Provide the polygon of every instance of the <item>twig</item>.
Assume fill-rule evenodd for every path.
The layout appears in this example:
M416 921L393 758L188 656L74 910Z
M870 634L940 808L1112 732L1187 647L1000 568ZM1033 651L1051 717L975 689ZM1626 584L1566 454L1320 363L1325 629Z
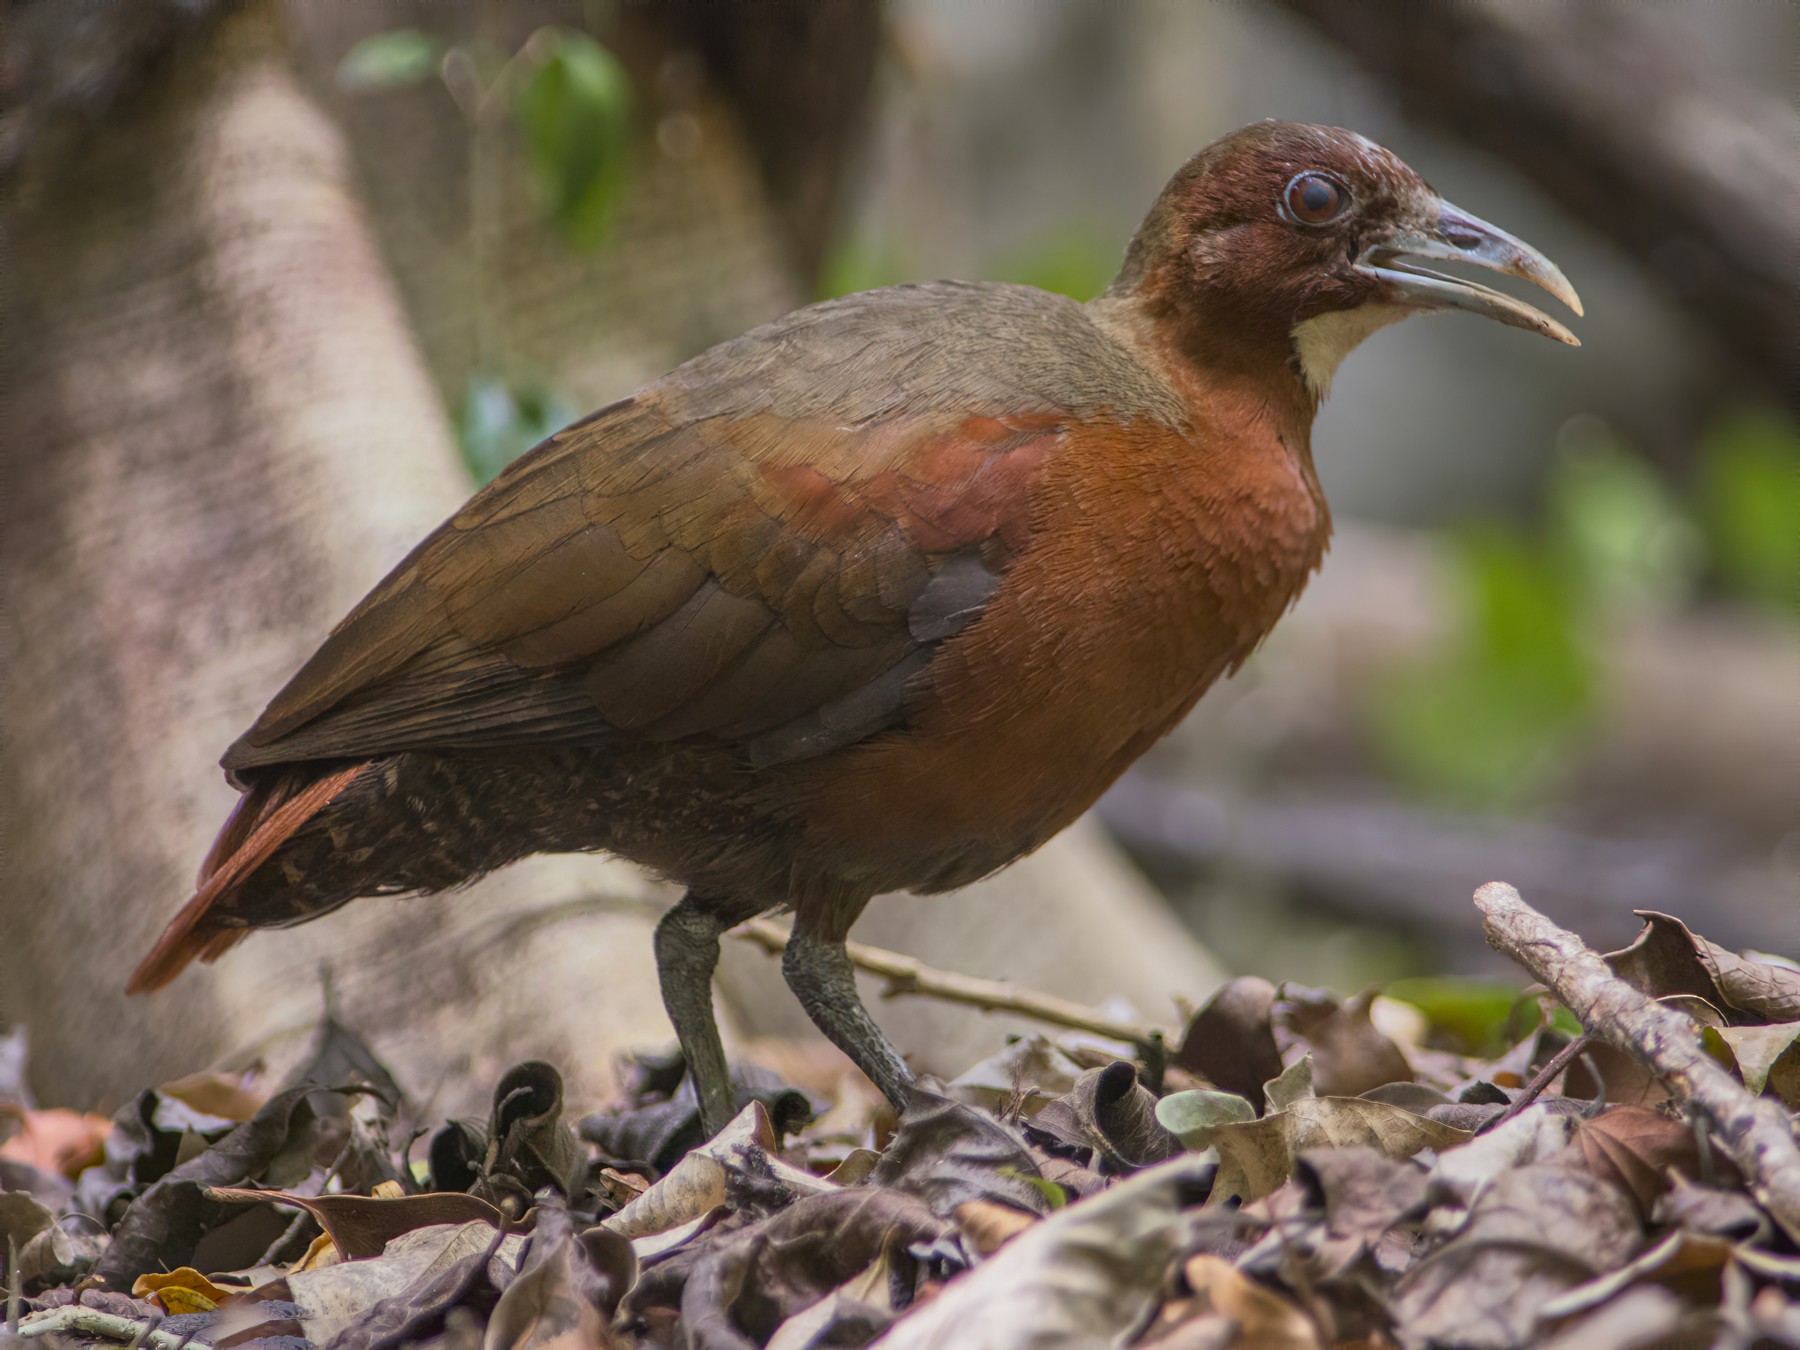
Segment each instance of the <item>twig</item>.
M1615 976L1599 955L1526 904L1512 886L1497 882L1484 885L1474 894L1490 945L1528 968L1573 1012L1586 1031L1643 1061L1680 1096L1695 1103L1707 1115L1722 1145L1751 1183L1756 1198L1796 1242L1800 1240L1800 1152L1788 1113L1772 1100L1752 1095L1704 1050L1696 1023L1683 1014L1661 1005Z
M1053 1025L1129 1043L1153 1057L1159 1053L1167 1034L1164 1029L1112 1019L1089 1007L1003 982L938 970L908 956L856 942L846 942L846 949L855 967L887 980L882 997L916 995L978 1008L985 1012L1011 1012ZM756 918L735 929L736 935L778 956L784 949L790 933L770 920Z
M1585 1033L1574 1038L1554 1055L1510 1103L1486 1128L1490 1130L1518 1115L1538 1098L1591 1044L1592 1038Z
M146 1322L78 1305L67 1305L24 1320L16 1334L26 1339L61 1333L82 1333L115 1341L152 1346L159 1350L176 1350L191 1338L159 1329Z

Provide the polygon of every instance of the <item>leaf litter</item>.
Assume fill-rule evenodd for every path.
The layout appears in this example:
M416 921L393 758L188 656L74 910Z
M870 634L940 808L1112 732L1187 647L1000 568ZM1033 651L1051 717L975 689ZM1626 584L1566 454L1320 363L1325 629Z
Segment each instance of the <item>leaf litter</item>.
M899 1115L859 1093L828 1101L749 1063L734 1069L740 1114L705 1143L679 1058L645 1055L622 1098L578 1113L554 1064L526 1060L494 1082L487 1119L422 1120L394 1072L349 1028L327 1018L311 1062L287 1084L204 1071L146 1091L108 1119L33 1104L16 1072L0 1084L0 1230L12 1319L0 1342L342 1350L352 1347L764 1347L1090 1346L1323 1348L1744 1346L1800 1344L1800 1250L1750 1193L1701 1116L1630 1056L1594 1040L1572 1044L1567 1017L1542 990L1527 990L1490 1025L1472 1026L1465 999L1452 1020L1363 991L1349 997L1247 977L1229 982L1186 1020L1164 1065L1114 1058L1083 1036L1032 1035L1009 1042L947 1084L923 1080ZM1646 913L1640 938L1606 959L1615 976L1694 1021L1694 1034L1746 1087L1792 1111L1800 1101L1800 972L1779 958L1725 951L1667 915Z

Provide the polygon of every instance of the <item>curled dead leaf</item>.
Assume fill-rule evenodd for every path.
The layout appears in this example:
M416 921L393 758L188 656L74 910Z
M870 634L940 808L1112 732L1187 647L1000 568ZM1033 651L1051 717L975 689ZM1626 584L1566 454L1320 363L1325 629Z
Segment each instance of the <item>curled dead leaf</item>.
M131 1292L134 1297L146 1298L171 1315L214 1311L233 1291L222 1289L190 1266L165 1273L148 1273L140 1276L134 1281Z

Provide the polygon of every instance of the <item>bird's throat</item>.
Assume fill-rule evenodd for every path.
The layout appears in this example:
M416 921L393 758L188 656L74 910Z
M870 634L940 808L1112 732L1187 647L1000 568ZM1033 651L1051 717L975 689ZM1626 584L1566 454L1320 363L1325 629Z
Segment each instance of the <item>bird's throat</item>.
M1371 334L1407 317L1410 311L1402 306L1368 303L1354 309L1329 312L1302 321L1293 328L1291 338L1295 357L1302 380L1315 400L1322 401L1328 394L1333 377L1345 356Z

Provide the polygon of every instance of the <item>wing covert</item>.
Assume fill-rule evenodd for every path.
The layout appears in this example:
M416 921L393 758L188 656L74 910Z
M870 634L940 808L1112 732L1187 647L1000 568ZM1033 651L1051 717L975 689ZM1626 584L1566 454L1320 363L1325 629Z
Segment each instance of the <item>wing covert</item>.
M512 467L427 539L347 618L225 758L231 772L298 760L366 757L411 749L483 749L550 740L711 736L740 745L756 764L818 754L899 721L909 680L927 664L931 648L973 620L1028 528L1028 487L1059 434L1060 418L891 418L860 426L764 413L684 421L654 387L562 431Z

